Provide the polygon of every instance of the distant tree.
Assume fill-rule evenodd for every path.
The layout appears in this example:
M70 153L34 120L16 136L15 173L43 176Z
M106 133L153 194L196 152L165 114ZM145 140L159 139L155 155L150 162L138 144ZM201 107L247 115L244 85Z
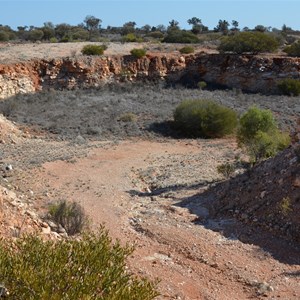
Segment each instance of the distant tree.
M292 29L292 28L287 26L286 24L283 24L282 29L281 27L282 32L286 33L293 30Z
M265 32L268 30L267 27L266 27L262 25L257 25L256 27L255 25L254 31Z
M147 24L141 27L141 31L142 31L146 34L150 32L151 30L151 26Z
M54 37L55 37L55 27L53 23L51 22L45 22L43 27L41 29L43 32L43 39L45 40L49 40Z
M175 30L180 30L179 23L179 22L173 19L169 22L169 25L167 29L168 31Z
M160 24L156 26L156 30L154 31L159 31L163 33L165 33L167 30L166 26L162 24Z
M239 27L238 29L239 24L238 21L234 20L233 19L231 23L232 27L231 30L234 31L239 31Z
M130 33L134 33L135 31L136 22L132 21L131 21L124 23L122 29L121 33L123 34L121 35L126 35Z
M203 25L201 19L197 18L198 17L194 17L192 18L187 20L188 24L192 25L192 30L191 30L194 34L198 34L205 30L207 27Z
M228 34L229 29L229 25L231 25L227 22L229 21L223 20L219 20L218 24L217 25L214 29L215 32L220 32L224 34L224 35Z
M0 30L0 41L4 41L2 42L7 41L9 40L9 34L3 30Z
M27 39L31 41L35 41L33 42L39 41L43 38L44 34L42 30L38 29L32 29L34 30L30 30L27 35Z
M201 19L200 19L196 17L192 17L192 18L187 20L188 24L191 25L195 26L196 25L201 25L202 23Z
M19 39L23 40L26 38L26 34L27 32L26 31L28 27L29 26L18 26L17 28L18 30L17 35L19 38Z
M57 24L55 27L55 34L58 39L61 40L64 38L66 38L65 39L70 37L71 29L71 25L64 23L60 23L62 24Z
M89 40L91 40L92 36L92 34L98 31L102 22L102 20L93 16L89 15L85 18L84 22L86 25L86 29L88 30L89 34Z

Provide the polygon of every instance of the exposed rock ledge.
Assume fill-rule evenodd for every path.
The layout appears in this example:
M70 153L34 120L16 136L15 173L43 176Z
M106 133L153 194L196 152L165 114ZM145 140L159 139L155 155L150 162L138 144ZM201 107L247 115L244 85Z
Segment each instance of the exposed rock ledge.
M181 56L167 55L149 55L143 58L136 59L129 55L124 56L100 57L83 57L46 60L37 60L11 65L0 65L0 99L4 99L19 93L28 93L38 91L46 88L62 89L83 88L94 87L104 83L126 80L147 80L154 81L162 79L175 83L180 82L191 85L203 80L209 83L240 89L252 92L271 93L277 93L277 82L284 78L300 78L300 58L296 58L280 56L229 55L200 53L195 55Z

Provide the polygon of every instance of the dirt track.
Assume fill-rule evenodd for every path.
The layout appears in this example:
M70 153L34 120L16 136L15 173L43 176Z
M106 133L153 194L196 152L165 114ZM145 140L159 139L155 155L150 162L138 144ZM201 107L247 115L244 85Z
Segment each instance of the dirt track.
M300 263L297 250L283 241L276 240L276 248L264 244L265 237L263 232L256 233L230 220L211 220L197 199L199 194L220 177L216 172L216 167L230 152L233 159L236 154L235 145L232 140L202 141L187 140L183 141L169 139L164 142L137 140L118 142L94 142L92 148L85 146L85 150L74 149L74 159L67 160L56 160L44 163L42 167L34 168L28 171L27 176L20 170L13 180L20 192L33 191L35 206L41 208L54 199L66 199L78 201L82 204L91 218L95 228L100 224L104 223L113 238L135 245L136 250L130 258L129 267L135 274L160 279L159 288L162 295L157 299L253 299L266 298L299 299L300 289L298 280ZM252 237L256 244L240 242L245 237ZM57 146L55 141L44 145L46 150Z

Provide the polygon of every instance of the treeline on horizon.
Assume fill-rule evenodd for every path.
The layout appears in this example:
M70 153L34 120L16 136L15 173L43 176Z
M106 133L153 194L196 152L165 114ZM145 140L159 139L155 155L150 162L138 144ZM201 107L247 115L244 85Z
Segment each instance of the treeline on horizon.
M179 22L174 19L170 21L168 26L162 25L152 26L147 24L141 27L137 27L134 21L126 22L123 26L119 27L108 26L104 28L101 27L102 20L93 16L86 16L83 22L75 26L65 23L55 24L46 21L42 27L28 26L18 26L16 31L7 25L0 25L0 42L39 42L78 42L82 41L101 42L137 42L158 41L172 43L195 43L218 40L221 36L229 36L239 32L261 32L276 35L280 38L284 38L284 44L292 44L296 40L295 36L300 35L300 31L294 30L284 24L281 29L259 25L252 28L245 27L241 29L237 20L229 21L220 19L217 25L212 29L210 29L202 23L201 19L194 17L186 21L191 27L191 29L180 29Z

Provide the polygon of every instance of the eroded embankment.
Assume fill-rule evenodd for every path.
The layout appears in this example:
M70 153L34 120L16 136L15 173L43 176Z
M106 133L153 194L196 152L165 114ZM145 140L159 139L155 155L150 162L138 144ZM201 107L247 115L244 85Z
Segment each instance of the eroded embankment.
M271 93L277 93L277 82L284 78L300 78L300 58L244 55L232 55L199 53L199 54L185 56L179 55L149 55L143 58L137 59L129 55L105 57L81 57L46 60L34 60L24 63L9 65L0 65L0 100L21 93L29 93L49 88L60 89L85 88L94 87L110 82L144 80L155 81L163 79L172 83L180 82L186 85L192 85L203 79L208 83L254 92Z

